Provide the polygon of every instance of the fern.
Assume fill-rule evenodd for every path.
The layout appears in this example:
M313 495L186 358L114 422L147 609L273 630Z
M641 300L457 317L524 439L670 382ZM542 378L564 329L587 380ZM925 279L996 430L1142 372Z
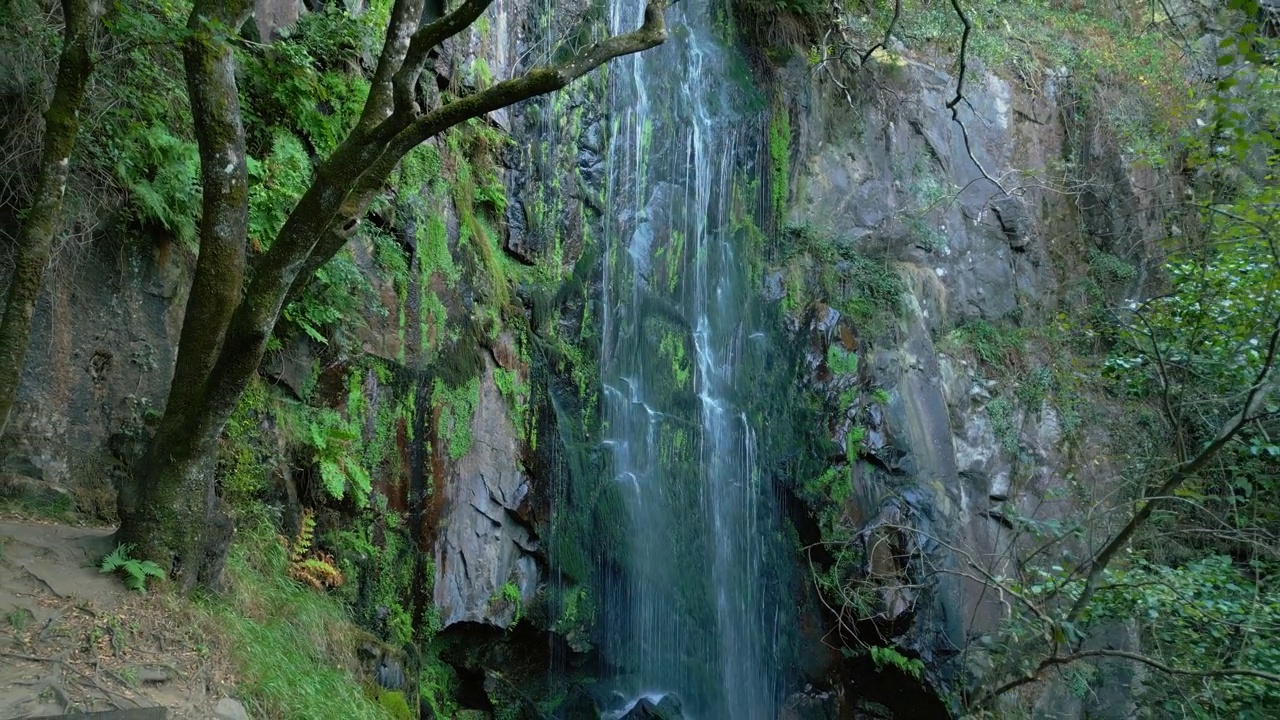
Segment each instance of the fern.
M142 223L152 222L158 224L187 246L193 247L196 240L199 209L199 158L195 143L174 136L159 124L148 127L135 127L119 140L119 154L114 172L129 195L129 207L135 218Z
M869 651L876 668L877 672L881 671L887 666L895 668L917 680L921 680L925 666L922 661L918 659L908 658L893 648L872 646Z
M327 458L320 458L318 464L322 483L327 493L332 497L339 500L344 499L347 477L338 461Z
M326 553L312 550L316 523L313 513L309 510L304 512L298 535L292 542L280 538L288 551L289 557L288 576L317 589L341 587L345 580L332 557Z
M101 563L100 572L105 573L119 573L123 575L124 582L127 587L140 593L145 593L147 579L153 577L162 579L166 577L165 571L152 561L148 560L139 561L130 557L133 546L127 543L119 545L109 554L104 557Z
M373 484L368 472L352 454L361 438L356 428L335 411L324 408L314 414L307 424L304 439L314 450L314 457L323 487L330 496L336 499L342 499L349 489L353 491L356 502L363 507L367 502Z
M310 550L314 539L315 521L313 513L309 510L303 514L298 535L290 546L290 559L292 563L300 563Z

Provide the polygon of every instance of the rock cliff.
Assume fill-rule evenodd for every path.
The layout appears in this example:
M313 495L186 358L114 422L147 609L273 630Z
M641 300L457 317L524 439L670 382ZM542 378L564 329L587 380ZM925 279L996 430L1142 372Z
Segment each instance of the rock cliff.
M876 596L858 627L923 663L928 684L942 695L982 668L982 658L960 652L1005 617L1001 602L981 580L1029 545L1017 519L1061 520L1082 507L1109 475L1111 436L1080 421L1088 390L1074 386L1055 340L1006 342L1018 330L1052 328L1058 314L1073 310L1080 280L1108 258L1133 272L1115 274L1105 291L1120 299L1147 283L1151 245L1166 229L1158 206L1175 191L1173 179L1132 160L1107 124L1079 105L1065 69L1019 79L971 67L955 113L946 107L957 90L951 57L890 47L861 69L819 68L799 57L753 79L772 98L773 186L782 203L761 258L758 293L777 319L778 346L794 348L798 372L788 397L836 406L814 431L830 455L814 461L848 474L853 493L830 501L861 550L861 572ZM601 217L608 212L606 72L565 90L494 114L485 134L432 145L448 183L488 162L498 186L480 223L474 200L426 183L397 186L392 210L379 215L406 270L394 278L380 261L387 247L359 239L352 256L372 299L326 346L293 328L261 369L264 388L280 402L331 409L353 424L362 444L379 449L370 471L384 511L403 517L422 560L411 583L427 587L440 632L479 633L490 650L449 656L489 693L503 642L546 646L546 631L576 672L592 650L590 598L549 606L548 595L582 592L584 548L551 547L553 504L565 492L561 474L597 472ZM2 442L4 492L33 496L110 522L114 512L111 478L162 405L172 369L191 258L164 238L146 237L106 217L90 244L60 262L42 295L15 416ZM569 29L602 19L595 3L502 1L440 54L435 72L466 86L491 82L550 57ZM330 530L366 509L320 498L316 454L279 423L262 421L257 445L275 449L265 496L296 515L301 505L328 505ZM791 698L788 717L821 717L862 690L837 687L848 671L824 650L804 673L825 688ZM297 3L258 2L257 28L264 41L308 11ZM1117 686L1072 710L1120 717L1127 676L1113 672ZM817 542L820 529L790 480L788 503L800 536ZM891 312L865 305L877 274L898 279ZM809 626L849 631L806 592ZM497 259L469 250L478 230L492 233ZM503 300L492 289L495 267L517 278ZM632 254L653 259L662 250L637 231ZM1056 707L1061 687L1049 687L1042 704ZM526 618L537 630L501 636ZM804 553L795 552L797 572L808 574ZM1115 642L1131 642L1129 629L1117 628ZM859 360L833 366L832 352Z

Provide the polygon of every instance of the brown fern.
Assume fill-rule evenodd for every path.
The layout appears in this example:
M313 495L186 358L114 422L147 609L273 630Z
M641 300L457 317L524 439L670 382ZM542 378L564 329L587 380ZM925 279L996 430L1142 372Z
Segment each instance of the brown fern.
M284 542L289 554L288 574L291 578L317 589L335 588L343 585L344 577L336 567L334 559L328 554L313 549L314 535L316 522L312 512L308 509L303 515L298 535L290 542Z

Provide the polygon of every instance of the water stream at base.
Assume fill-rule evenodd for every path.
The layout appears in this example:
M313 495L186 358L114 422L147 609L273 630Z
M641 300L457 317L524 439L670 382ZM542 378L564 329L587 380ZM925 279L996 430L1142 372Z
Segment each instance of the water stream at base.
M776 503L757 466L757 432L749 420L743 364L760 341L744 250L734 247L731 219L735 176L749 169L759 151L760 120L728 73L738 59L716 41L707 0L684 0L666 12L672 38L656 50L617 61L610 67L610 139L601 355L603 430L609 476L625 510L626 540L604 586L602 644L620 692L630 700L613 710L618 715L639 698L675 693L688 716L711 720L771 720L779 715L786 663L779 650L788 612L786 594L770 584L769 543L781 544ZM612 33L626 32L640 25L644 0L608 0Z

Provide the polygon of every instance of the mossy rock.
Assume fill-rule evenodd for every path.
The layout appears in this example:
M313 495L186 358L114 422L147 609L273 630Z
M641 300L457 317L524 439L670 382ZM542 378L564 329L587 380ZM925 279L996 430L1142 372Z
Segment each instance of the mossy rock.
M378 703L395 720L414 720L414 716L410 709L407 701L403 692L395 691L381 691L378 696Z

